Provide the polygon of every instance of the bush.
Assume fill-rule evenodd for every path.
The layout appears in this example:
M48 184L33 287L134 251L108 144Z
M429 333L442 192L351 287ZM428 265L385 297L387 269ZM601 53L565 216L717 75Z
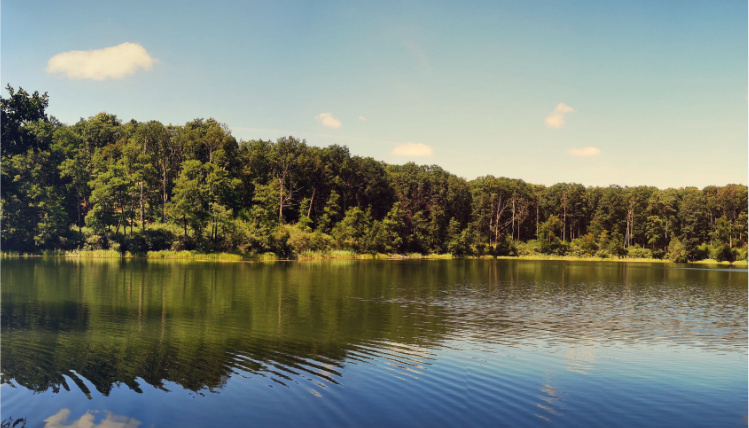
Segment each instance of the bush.
M702 260L712 258L714 258L714 249L709 244L703 243L692 248L691 252L687 248L688 258L691 260Z
M690 261L704 260L710 257L711 247L707 244L700 244L698 238L688 238L681 241L682 244L685 248L687 255L687 260Z
M80 232L77 226L71 226L65 236L60 237L61 249L67 250L71 250L82 247L86 243L86 239L90 234L90 230L87 230L87 228L83 228Z
M627 257L632 258L652 258L652 253L650 249L643 248L636 244L636 245L630 247L626 249L627 253Z
M474 253L479 256L483 256L486 254L491 252L491 248L487 244L482 242L479 242L474 245Z
M529 256L536 255L540 253L541 247L537 240L530 240L526 242L521 242L517 244L518 255L523 256Z
M549 240L539 240L540 252L544 254L562 255L566 254L569 248L569 244L563 241L556 236L552 236Z
M289 244L289 232L285 228L279 227L273 232L272 238L272 252L280 257L287 258L293 256L292 249Z
M728 244L720 244L714 248L713 254L712 258L719 262L724 261L733 262L735 258L734 259L734 254Z
M497 256L518 256L519 252L518 246L515 241L510 238L509 236L505 235L495 246L491 248L492 255Z
M334 242L331 237L318 231L314 232L305 231L297 227L287 227L286 229L289 235L288 238L288 244L293 252L296 254L300 254L311 251L323 251L328 250L333 246Z
M86 238L85 243L82 250L88 251L101 250L109 248L109 243L107 237L103 235L93 234Z
M734 254L734 261L746 261L747 259L747 250L746 246L741 248L733 248L732 251Z
M595 255L598 250L598 246L594 234L589 233L581 237L575 239L570 243L569 250L573 255L580 257L586 257Z
M149 225L145 231L145 240L149 251L158 251L171 249L172 245L180 234L178 228L172 225L160 224L153 225Z
M191 251L195 250L196 246L193 237L183 235L178 238L174 240L171 246L170 250L179 252L180 251Z
M683 244L676 238L674 238L669 242L668 253L668 259L673 262L680 263L685 263L688 261L687 256L687 251Z
M125 251L138 254L145 254L149 249L149 247L144 233L138 232L130 236L125 239Z

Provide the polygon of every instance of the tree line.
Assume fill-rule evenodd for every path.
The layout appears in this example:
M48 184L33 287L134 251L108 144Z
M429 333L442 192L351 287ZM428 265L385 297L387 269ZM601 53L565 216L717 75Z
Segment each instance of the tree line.
M434 165L390 165L372 158L352 155L346 146L314 147L294 137L265 140L236 141L227 126L213 119L196 119L183 125L165 125L157 121L125 121L105 112L68 126L47 115L48 95L7 86L9 97L2 97L2 251L33 252L80 249L109 249L139 253L164 250L197 250L203 252L274 253L287 258L310 251L347 250L359 253L451 253L455 255L501 255L548 254L608 257L668 257L677 262L710 258L721 260L746 259L747 229L747 186L738 184L665 190L650 186L624 187L587 187L571 182L549 186L535 185L520 180L488 175L468 181Z

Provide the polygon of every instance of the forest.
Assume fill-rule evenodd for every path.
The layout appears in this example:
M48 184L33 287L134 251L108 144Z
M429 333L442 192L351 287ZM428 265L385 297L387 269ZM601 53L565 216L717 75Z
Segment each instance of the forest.
M708 259L731 261L747 259L747 186L739 184L661 189L648 186L588 187L573 183L535 185L522 180L488 175L467 181L435 165L390 165L372 158L352 155L346 146L317 147L290 136L271 141L257 140L237 141L225 125L213 119L196 119L182 125L165 125L157 121L123 121L115 115L103 112L68 126L46 113L50 97L7 86L8 97L2 97L1 196L1 244L3 253L55 254L60 252L107 250L140 255L161 251L227 252L251 257L272 252L283 259L342 250L359 254L451 254L455 256L525 256L542 254L611 258L665 258L678 262Z

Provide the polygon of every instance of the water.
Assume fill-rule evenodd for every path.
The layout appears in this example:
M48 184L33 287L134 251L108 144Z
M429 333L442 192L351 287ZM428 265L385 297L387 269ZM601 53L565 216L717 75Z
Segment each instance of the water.
M99 260L27 259L2 261L2 365L1 408L3 420L25 418L28 426L363 426L747 426L747 269L696 269L657 264L494 260L348 261L266 264Z

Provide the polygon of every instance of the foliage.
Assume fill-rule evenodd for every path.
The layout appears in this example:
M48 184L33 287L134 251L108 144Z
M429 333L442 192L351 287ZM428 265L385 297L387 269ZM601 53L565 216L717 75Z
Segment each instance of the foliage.
M669 244L668 251L668 259L672 261L678 263L684 263L688 261L687 255L687 251L685 247L678 238L673 238Z
M636 244L636 245L627 248L627 258L642 258L649 259L653 257L652 251L646 248L643 248Z
M547 187L505 177L486 176L467 181L435 165L389 165L371 158L353 156L345 146L314 147L290 135L274 141L236 141L227 126L213 119L196 119L181 125L165 125L157 121L124 122L112 113L100 113L69 126L47 116L48 96L7 87L8 97L2 99L1 239L4 251L36 253L73 249L140 254L163 251L223 252L250 255L273 253L284 258L302 254L332 254L336 251L372 254L453 254L457 256L529 256L534 255L614 258L639 257L694 261L710 257L717 260L745 260L749 227L747 187L739 184L662 190L647 186L586 187L575 183L560 183Z

